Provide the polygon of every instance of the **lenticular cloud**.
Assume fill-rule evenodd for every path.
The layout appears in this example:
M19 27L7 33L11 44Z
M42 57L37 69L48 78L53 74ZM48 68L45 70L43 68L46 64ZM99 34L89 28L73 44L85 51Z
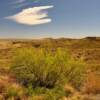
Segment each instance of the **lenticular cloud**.
M9 16L5 18L11 20L12 20L20 24L33 25L42 24L51 22L51 18L48 17L48 12L44 10L50 9L48 8L53 8L53 6L40 6L38 7L34 7L25 9L18 13L12 16Z

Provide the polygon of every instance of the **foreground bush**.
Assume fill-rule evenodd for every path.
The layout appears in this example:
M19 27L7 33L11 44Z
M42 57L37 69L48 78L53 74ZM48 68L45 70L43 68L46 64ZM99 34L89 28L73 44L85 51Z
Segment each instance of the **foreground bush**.
M80 61L72 61L74 60L70 61L67 67L66 68L66 74L65 75L67 79L67 82L73 86L74 88L79 89L80 89L80 86L81 88L83 84L84 84L86 76L86 68L84 63Z
M20 82L25 85L32 84L34 86L38 85L41 86L49 87L49 88L54 86L62 77L64 77L66 66L67 61L68 63L69 58L67 52L63 51L63 53L61 49L60 49L55 52L50 51L46 51L43 49L35 50L37 49L20 49L22 50L18 50L15 56L14 61L11 68L12 71L15 75L19 82Z
M26 49L28 48L24 48L22 49L17 50L14 56L14 59L11 68L12 73L13 73L18 81L25 86L29 88L27 88L28 92L27 91L28 95L31 95L35 93L40 94L45 94L45 96L46 100L50 100L49 99L52 98L51 100L59 100L57 99L53 99L56 98L60 98L62 94L63 97L65 94L63 90L65 84L70 84L74 87L78 89L83 84L84 80L85 67L83 63L80 62L82 61L74 61L70 56L68 53L69 52L65 49L58 48L57 50L53 50L37 49L32 48ZM62 85L62 89L58 86ZM37 90L39 90L39 92L37 93ZM55 88L58 87L57 89ZM60 90L58 89L60 88Z

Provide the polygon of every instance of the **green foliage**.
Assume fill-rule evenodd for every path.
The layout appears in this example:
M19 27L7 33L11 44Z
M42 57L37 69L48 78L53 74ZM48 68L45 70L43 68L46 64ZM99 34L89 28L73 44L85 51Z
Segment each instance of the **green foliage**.
M44 100L58 100L64 96L66 95L65 90L64 92L63 86L57 85L59 86L54 87L56 88L50 89L43 87L37 87L33 89L33 92L30 96L31 99L34 100L38 100L34 98L37 96L38 97L42 97L43 99ZM29 92L29 91L28 90L28 92Z
M10 87L8 87L6 91L7 94L6 95L9 99L9 97L13 97L18 96L18 90L17 92L16 88Z
M17 99L21 99L25 94L24 88L13 86L8 85L5 89L4 93L5 92L4 98L7 100L10 100L15 99L13 100Z
M66 76L68 83L69 83L73 86L78 89L80 89L80 88L83 84L85 80L86 70L85 64L81 61L72 61L69 63L69 67L66 68Z
M26 93L28 96L32 96L34 91L33 92L33 88L31 84L27 87L26 92Z
M63 96L65 95L65 91L63 89L64 84L70 84L74 86L75 88L79 89L79 88L83 83L84 80L85 66L82 61L74 61L68 53L69 52L65 49L58 48L58 49L51 51L53 50L39 49L32 48L26 49L28 48L24 48L22 49L18 49L15 54L14 56L14 60L12 65L11 68L12 73L16 76L17 80L25 86L27 86L27 92L30 96L34 94L35 95L40 94L44 94L45 100L57 100Z
M53 89L51 90L47 90L44 97L44 100L59 100L67 94L65 92L63 86L59 85L57 86Z
M20 82L25 85L32 84L34 86L38 85L40 86L44 86L50 88L54 86L62 77L63 76L64 76L66 66L65 65L68 61L69 57L67 53L68 52L63 51L63 53L61 49L58 49L58 50L54 52L50 51L46 51L43 49L20 49L22 50L18 50L11 68L12 72L14 73L18 80Z

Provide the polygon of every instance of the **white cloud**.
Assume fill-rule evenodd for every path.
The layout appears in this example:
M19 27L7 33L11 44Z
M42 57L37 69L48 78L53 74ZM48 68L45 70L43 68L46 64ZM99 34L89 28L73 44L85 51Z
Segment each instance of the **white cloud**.
M12 16L9 16L4 19L7 19L12 20L20 24L33 25L42 24L47 23L52 21L50 20L52 19L48 18L48 13L46 11L42 11L53 7L54 6L40 6L38 7L34 7L25 9L20 12L19 13Z
M25 9L18 13L12 16L9 16L4 19L7 19L12 20L20 24L33 25L42 24L51 22L51 20L52 19L48 18L48 12L47 11L43 11L45 10L54 7L52 6L40 6L38 7L34 7Z

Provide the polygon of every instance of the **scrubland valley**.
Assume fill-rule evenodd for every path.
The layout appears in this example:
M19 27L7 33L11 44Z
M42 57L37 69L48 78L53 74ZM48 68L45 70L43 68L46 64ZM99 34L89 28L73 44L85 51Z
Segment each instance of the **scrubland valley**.
M26 39L20 40L22 39L1 39L0 42L0 100L100 100L100 38L98 37L86 37L88 38L78 39L61 38L57 39L48 38L42 39L36 39L30 40Z

